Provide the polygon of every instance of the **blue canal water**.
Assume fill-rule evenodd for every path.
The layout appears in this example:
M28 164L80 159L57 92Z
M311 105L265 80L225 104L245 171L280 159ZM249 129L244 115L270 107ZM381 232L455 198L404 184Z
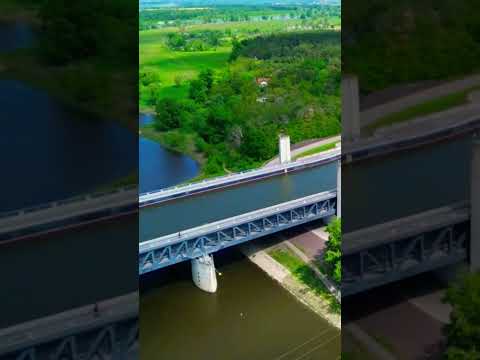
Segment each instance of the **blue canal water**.
M172 186L181 183L194 177L199 173L199 166L197 162L187 156L169 151L164 148L158 143L151 140L140 137L139 144L139 156L140 192L142 193ZM140 114L139 121L140 128L145 125L150 124L153 120L153 116L148 114Z

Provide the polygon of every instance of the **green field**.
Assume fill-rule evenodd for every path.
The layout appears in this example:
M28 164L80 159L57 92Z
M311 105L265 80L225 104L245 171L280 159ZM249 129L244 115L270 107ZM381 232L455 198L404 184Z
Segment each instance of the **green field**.
M168 48L165 43L167 34L180 31L179 27L166 27L159 29L139 31L139 59L140 71L154 71L158 74L161 87L157 97L159 99L166 97L175 98L182 98L186 96L188 89L188 81L194 79L200 71L207 69L218 70L227 66L232 46L222 46L210 51L198 51L194 52L174 51ZM217 24L199 24L182 27L182 31L195 32L210 30L229 30L240 39L260 34L268 34L288 30L289 27L300 26L300 20L272 20L270 21L246 22L232 22ZM140 95L140 111L151 110L142 95ZM182 80L182 86L176 86L174 80L179 76Z
M162 89L159 98L167 96L176 98L185 96L188 88L186 81L193 79L201 70L209 68L215 70L224 67L227 63L231 48L227 47L218 48L214 51L192 52L183 52L170 50L164 43L165 33L158 30L140 31L140 71L151 70L156 71L159 76ZM179 76L183 79L183 86L175 86L175 78ZM145 108L146 104L141 100L141 108Z
M326 151L335 148L338 142L335 141L330 143L324 144L319 146L308 150L299 154L294 157L294 161L300 158L312 155Z

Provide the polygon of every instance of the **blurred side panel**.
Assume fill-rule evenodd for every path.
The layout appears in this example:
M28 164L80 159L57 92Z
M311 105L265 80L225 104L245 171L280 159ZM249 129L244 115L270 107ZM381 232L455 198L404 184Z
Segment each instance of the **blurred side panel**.
M103 356L136 358L137 354L138 280L137 252L138 244L138 2L129 0L92 1L30 0L5 0L0 3L0 162L2 168L0 199L0 273L2 288L0 300L0 359L32 359L93 357Z

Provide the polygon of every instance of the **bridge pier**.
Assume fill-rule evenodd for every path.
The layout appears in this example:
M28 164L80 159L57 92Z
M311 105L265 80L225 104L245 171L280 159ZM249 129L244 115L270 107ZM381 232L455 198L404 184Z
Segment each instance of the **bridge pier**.
M191 260L192 272L192 279L195 285L202 290L211 293L215 293L217 289L217 281L214 262L212 255L204 255L200 257Z
M359 98L359 94L358 77L351 75L347 75L342 78L341 86L342 96L342 140L347 141L352 141L357 140L360 136L360 121Z
M341 219L341 169L342 165L341 158L338 162L337 167L337 218Z
M471 170L471 190L470 194L471 206L471 219L470 223L471 228L470 249L470 267L471 271L480 271L480 135L473 136L472 147Z
M283 164L287 163L291 161L290 136L281 134L279 137L279 151L280 163Z

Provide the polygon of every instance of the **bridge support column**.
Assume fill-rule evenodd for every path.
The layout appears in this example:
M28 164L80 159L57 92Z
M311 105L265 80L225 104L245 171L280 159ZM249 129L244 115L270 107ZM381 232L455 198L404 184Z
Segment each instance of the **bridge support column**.
M217 289L217 280L216 276L215 267L212 255L202 255L204 256L191 260L192 272L192 278L195 285L202 290L211 293L215 293Z
M337 166L337 218L341 218L341 169L342 165L341 160L339 160Z
M281 134L279 137L279 151L280 163L282 164L287 163L291 161L290 138L289 136Z
M354 141L360 137L360 122L359 99L359 90L357 77L352 75L347 75L342 78L341 86L342 96L342 139L348 141Z
M472 146L471 173L471 191L470 195L471 199L471 220L470 222L471 226L470 249L470 267L471 271L480 271L480 136L476 135L473 139Z

